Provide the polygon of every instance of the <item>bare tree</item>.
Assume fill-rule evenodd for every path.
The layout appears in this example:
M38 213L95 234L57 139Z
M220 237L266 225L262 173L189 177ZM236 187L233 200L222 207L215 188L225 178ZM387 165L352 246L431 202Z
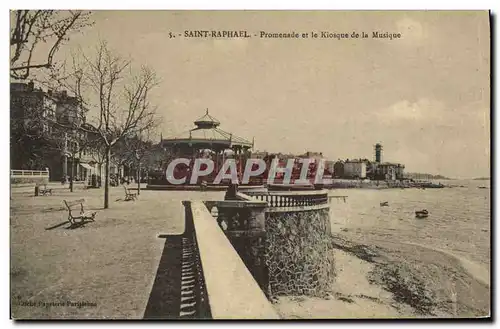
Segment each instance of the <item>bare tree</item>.
M113 151L112 156L117 164L127 166L135 169L138 194L140 195L141 186L140 186L142 175L144 171L148 172L153 166L153 159L151 156L155 150L155 146L150 139L150 135L154 132L149 129L135 136L128 137L117 143L112 151Z
M69 40L70 34L92 24L90 20L90 12L76 11L32 10L17 10L11 12L11 19L10 42L11 51L10 60L10 74L11 78L23 80L27 79L30 75L30 70L51 68L54 63L54 56L64 42ZM43 61L40 62L36 61L36 57L43 57Z
M132 138L128 139L127 147L131 152L132 157L133 161L136 166L137 170L136 174L137 178L137 185L138 195L140 195L140 186L142 174L143 166L145 166L147 170L149 168L145 162L153 148L153 143L149 139L149 135L150 131L148 130L144 134L138 135Z
M150 129L158 124L158 119L156 115L156 110L149 102L150 92L158 83L155 73L149 68L142 66L138 74L134 74L129 61L122 58L111 51L105 42L98 44L94 57L89 57L82 53L83 60L74 60L70 88L85 108L89 108L89 114L93 112L95 116L87 121L95 127L99 142L103 145L105 153L105 177L104 208L109 208L109 186L112 149L117 143L125 138L139 135L143 131Z

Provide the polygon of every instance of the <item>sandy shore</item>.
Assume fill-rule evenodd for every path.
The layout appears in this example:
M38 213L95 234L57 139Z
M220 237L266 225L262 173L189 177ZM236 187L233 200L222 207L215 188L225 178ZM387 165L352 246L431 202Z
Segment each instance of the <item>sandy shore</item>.
M336 282L325 298L313 298L301 296L279 297L274 305L283 318L405 318L440 317L475 317L488 316L490 312L489 297L489 272L477 264L460 258L448 252L410 243L374 241L360 243L348 239L345 235L335 234L333 238L337 272Z
M386 291L379 286L371 284L368 280L366 274L373 270L373 265L347 252L340 250L336 250L335 253L337 270L338 272L335 284L330 294L324 298L307 297L303 296L279 297L275 305L282 318L288 319L343 318L390 318L399 317L400 313L392 299L392 294Z

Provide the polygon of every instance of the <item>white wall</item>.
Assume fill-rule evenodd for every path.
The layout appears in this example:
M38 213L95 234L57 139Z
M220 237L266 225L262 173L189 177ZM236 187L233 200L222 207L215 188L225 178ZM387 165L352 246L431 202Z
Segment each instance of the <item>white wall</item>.
M353 177L355 176L361 178L366 178L366 163L364 162L348 162L344 163L344 175L349 177Z

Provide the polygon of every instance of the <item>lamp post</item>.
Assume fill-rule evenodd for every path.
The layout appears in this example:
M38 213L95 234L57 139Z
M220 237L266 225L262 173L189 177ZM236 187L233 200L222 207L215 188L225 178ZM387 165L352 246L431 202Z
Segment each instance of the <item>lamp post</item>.
M64 134L64 148L63 152L65 159L70 158L70 168L69 177L70 175L69 182L70 192L73 192L73 184L74 160L75 148L74 148L72 143L70 142L68 147L68 136L66 132ZM64 165L67 166L67 161L64 161ZM66 167L64 171L66 171Z
M138 187L137 194L140 195L141 174L141 157L138 150L135 150L134 154L138 164L137 167L137 183Z

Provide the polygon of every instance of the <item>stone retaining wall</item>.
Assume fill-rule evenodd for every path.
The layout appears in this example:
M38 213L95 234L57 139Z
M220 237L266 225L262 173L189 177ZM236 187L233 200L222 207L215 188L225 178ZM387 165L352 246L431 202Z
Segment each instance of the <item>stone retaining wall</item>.
M328 292L335 278L335 268L331 242L331 230L329 216L329 208L317 210L290 212L274 212L266 213L266 252L265 259L268 270L270 294L274 296L283 295L300 295L321 296Z

